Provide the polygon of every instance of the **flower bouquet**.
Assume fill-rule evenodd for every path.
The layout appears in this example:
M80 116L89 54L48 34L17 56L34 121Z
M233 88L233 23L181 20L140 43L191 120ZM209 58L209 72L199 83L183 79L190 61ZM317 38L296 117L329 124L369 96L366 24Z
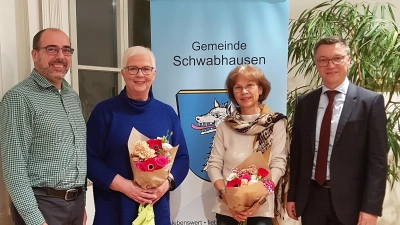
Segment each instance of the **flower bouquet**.
M261 199L274 192L274 183L270 180L268 174L270 173L264 168L267 164L261 152L255 152L247 158L239 165L235 168L233 168L231 173L226 178L227 182L226 187L226 196L228 207L233 209L236 211L242 211L246 210L250 208Z
M172 147L168 142L168 140L172 134L172 132L167 134L167 136L159 137L155 139L150 139L139 132L133 127L128 142L128 147L131 167L133 172L134 180L141 188L146 189L159 187L163 184L169 175L177 150L179 146ZM149 225L154 224L154 212L151 204L141 205L140 204L138 217L133 221L132 225Z

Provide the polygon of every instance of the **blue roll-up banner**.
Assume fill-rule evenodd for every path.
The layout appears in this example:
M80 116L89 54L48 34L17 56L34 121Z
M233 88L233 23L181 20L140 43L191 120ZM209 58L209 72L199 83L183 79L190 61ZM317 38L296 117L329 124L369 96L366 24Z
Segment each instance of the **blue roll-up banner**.
M260 68L272 85L271 93L265 103L274 111L286 113L287 72L288 16L289 0L151 0L151 46L156 58L157 71L156 78L153 84L153 90L155 98L170 105L175 108L180 118L188 146L190 158L190 172L180 187L171 194L171 214L172 224L215 224L215 215L211 210L216 197L216 192L207 175L203 169L209 155L215 133L215 128L234 107L228 98L224 89L225 80L229 72L239 64L253 64Z

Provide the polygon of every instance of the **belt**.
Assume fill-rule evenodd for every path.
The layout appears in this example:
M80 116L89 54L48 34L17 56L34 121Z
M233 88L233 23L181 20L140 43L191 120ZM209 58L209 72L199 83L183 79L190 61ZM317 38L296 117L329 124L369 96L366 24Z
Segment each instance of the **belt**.
M315 185L320 186L318 187L331 188L330 181L331 180L327 180L321 185L315 180L310 181Z
M67 201L71 201L76 199L83 191L83 187L77 187L65 190L59 190L51 188L45 187L34 187L32 188L35 195L46 196L59 198L63 199Z

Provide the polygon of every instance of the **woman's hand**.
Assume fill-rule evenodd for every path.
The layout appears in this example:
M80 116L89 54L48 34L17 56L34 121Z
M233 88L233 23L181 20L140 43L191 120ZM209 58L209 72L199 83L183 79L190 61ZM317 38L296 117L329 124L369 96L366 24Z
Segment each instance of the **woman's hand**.
M258 201L257 202L253 204L253 206L246 210L248 217L254 216L258 211L261 205Z
M243 222L247 219L248 215L247 216L247 211L236 211L233 209L229 208L230 212L231 213L233 218L239 222Z
M133 200L141 204L144 204L149 203L149 204L153 203L153 201L157 199L156 193L156 189L155 188L149 189L143 189L132 180L130 180L126 179L119 175L116 175L110 186L110 189L121 192L122 193Z
M224 204L228 206L227 199L226 198L226 194L221 194L223 195L219 195L220 198Z
M247 211L236 211L233 209L229 208L231 214L233 218L239 222L242 222L246 220L248 216L248 215ZM221 198L222 202L228 206L227 199L226 200L226 195L225 193L221 195L218 196Z
M157 195L155 194L156 190L155 188L149 189L143 189L132 180L127 180L126 184L123 188L121 192L123 193L130 198L137 202L141 204L146 204L146 203L150 204L154 202L153 201L157 199Z
M168 190L169 192L170 186L170 184L168 180L166 180L162 185L157 188L155 188L155 192L153 193L158 197L154 200L153 200L152 204L155 204Z

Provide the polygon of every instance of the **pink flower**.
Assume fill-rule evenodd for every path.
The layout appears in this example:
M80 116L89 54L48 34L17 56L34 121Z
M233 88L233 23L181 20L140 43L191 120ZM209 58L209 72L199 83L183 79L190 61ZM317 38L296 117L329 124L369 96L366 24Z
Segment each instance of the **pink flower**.
M273 181L265 179L266 180L262 180L262 182L264 186L269 193L273 193L274 192L274 188L275 186L273 182Z
M159 155L154 158L155 162L157 168L155 169L160 169L167 165L168 164L168 160L165 156L161 155Z
M247 174L242 174L244 175L240 176L240 179L246 179L248 181L252 180L251 179L251 175Z

